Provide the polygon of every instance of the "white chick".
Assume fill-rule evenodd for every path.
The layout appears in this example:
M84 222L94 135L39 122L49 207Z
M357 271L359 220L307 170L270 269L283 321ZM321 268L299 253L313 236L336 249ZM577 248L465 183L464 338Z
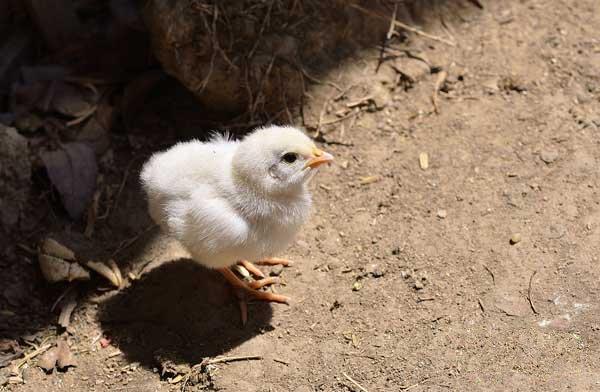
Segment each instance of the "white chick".
M246 323L247 315L245 298L249 297L265 301L287 303L288 297L258 290L263 286L277 282L276 278L267 278L248 283L241 280L229 268L239 262L257 277L264 278L264 274L247 260L257 260L263 264L288 264L288 260L268 259L286 249L309 216L312 200L307 185L318 167L333 160L333 156L317 148L313 141L298 129L292 127L270 126L255 131L240 141L229 140L227 136L217 136L207 142L193 141L177 144L165 151L154 154L142 169L141 180L148 199L150 215L164 231L182 243L195 261L207 267L216 269L237 289L242 313L242 322Z

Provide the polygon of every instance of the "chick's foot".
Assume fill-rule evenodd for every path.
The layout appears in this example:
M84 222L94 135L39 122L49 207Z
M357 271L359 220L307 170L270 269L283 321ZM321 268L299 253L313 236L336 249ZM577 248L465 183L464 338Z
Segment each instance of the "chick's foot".
M243 267L251 274L258 278L265 278L265 276L263 272L257 267L252 263L246 260L240 260L237 264Z
M245 282L239 278L228 268L217 269L235 289L236 294L239 300L241 314L242 324L245 325L247 321L247 303L248 299L252 299L269 302L285 303L285 304L289 303L289 298L285 296L258 290L266 285L277 283L280 281L276 278L267 278L249 283Z
M260 279L265 278L264 274L256 265L266 266L270 266L281 265L285 267L292 266L293 262L289 260L280 258L269 258L257 261L254 265L252 262L245 260L241 260L236 264L246 269L249 273L255 277Z

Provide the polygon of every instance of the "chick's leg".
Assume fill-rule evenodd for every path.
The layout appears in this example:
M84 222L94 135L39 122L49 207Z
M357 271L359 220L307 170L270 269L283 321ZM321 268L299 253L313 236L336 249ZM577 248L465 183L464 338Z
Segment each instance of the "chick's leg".
M275 283L279 280L272 278L268 278L253 282L249 284L243 281L239 278L228 268L217 269L224 277L236 290L236 294L240 301L240 307L242 323L246 325L247 317L247 299L252 298L263 301L270 302L287 303L289 302L289 298L285 296L263 291L257 290L267 284Z

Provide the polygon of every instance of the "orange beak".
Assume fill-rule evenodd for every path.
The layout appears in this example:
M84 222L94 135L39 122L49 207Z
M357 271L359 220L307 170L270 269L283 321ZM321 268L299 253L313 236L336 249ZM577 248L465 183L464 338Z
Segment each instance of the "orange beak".
M310 168L314 169L323 164L332 162L334 160L334 156L315 147L312 152L313 157L306 162L305 168Z

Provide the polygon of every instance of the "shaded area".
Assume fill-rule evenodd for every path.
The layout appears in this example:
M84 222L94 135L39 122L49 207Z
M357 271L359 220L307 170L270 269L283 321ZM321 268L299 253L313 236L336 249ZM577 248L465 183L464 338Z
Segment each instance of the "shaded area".
M168 73L176 78L198 98L209 119L222 120L233 117L249 124L271 121L292 123L299 114L312 84L321 83L319 79L361 50L379 45L406 43L408 36L402 26L412 30L444 24L461 11L475 8L471 3L459 1L387 1L340 0L327 2L287 0L257 1L229 1L191 0L175 2L162 0L147 0L143 2L142 11L156 57ZM453 44L447 31L441 36L425 35L430 46Z
M270 305L262 303L255 304L250 307L248 325L241 327L238 303L231 294L230 288L218 273L206 269L190 260L183 259L166 263L145 274L142 278L101 305L99 320L105 333L113 339L113 343L132 361L136 361L149 367L157 366L156 356L165 357L175 362L199 363L202 359L222 354L265 330L269 330L272 313Z

